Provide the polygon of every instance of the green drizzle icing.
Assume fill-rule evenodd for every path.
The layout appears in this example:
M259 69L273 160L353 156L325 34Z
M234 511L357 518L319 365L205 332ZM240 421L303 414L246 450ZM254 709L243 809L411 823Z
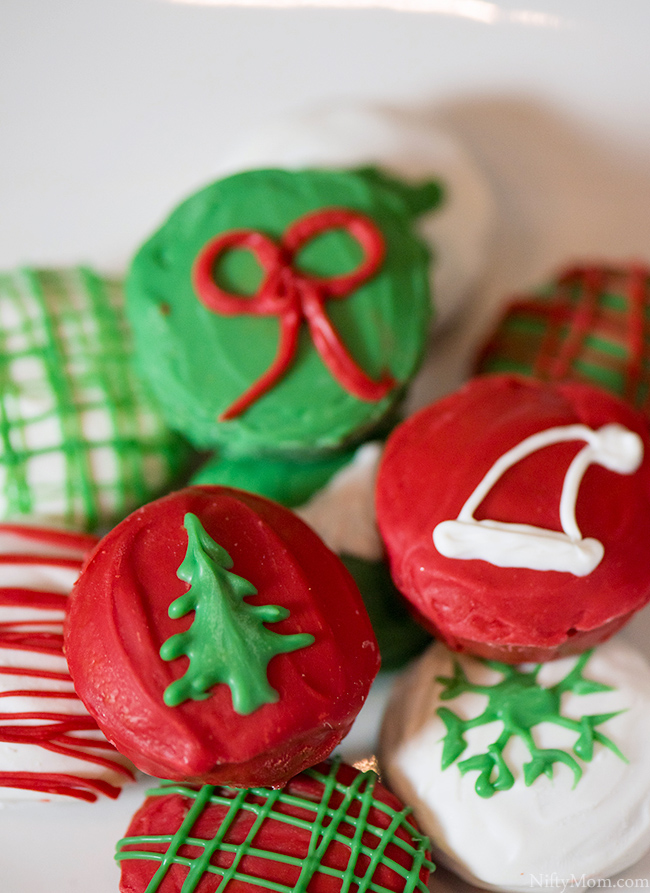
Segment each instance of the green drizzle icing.
M24 269L0 275L0 467L6 480L0 499L0 516L13 518L24 516L55 519L72 528L93 529L120 518L170 485L189 459L188 449L169 431L133 368L130 336L123 311L123 294L119 283L101 278L85 267L60 270Z
M251 605L243 601L245 597L257 594L257 589L248 581L230 572L233 562L229 554L209 536L196 515L187 512L183 520L188 536L188 549L176 575L190 585L190 589L169 605L169 616L176 620L194 610L196 617L188 630L174 635L164 642L159 655L168 662L186 654L190 662L186 673L167 687L164 693L164 702L172 708L189 699L200 700L210 696L210 687L223 681L230 687L234 710L240 714L250 714L264 704L277 702L279 695L269 684L267 676L268 662L277 654L291 652L312 644L315 638L309 633L282 635L267 629L263 623L275 623L290 616L288 609L275 605Z
M301 797L284 790L257 788L242 790L207 785L197 789L168 782L147 792L148 797L180 796L192 802L177 833L125 837L117 843L116 861L145 860L161 863L143 893L157 893L171 866L182 865L188 870L180 893L193 893L206 872L221 878L214 893L223 893L231 881L250 884L252 888L268 889L277 893L304 893L317 875L339 879L342 893L352 890L379 893L398 888L381 885L374 876L379 865L389 868L396 879L402 879L404 893L427 892L427 885L420 875L435 868L428 856L429 841L408 822L409 809L396 810L373 796L377 776L372 772L358 773L349 786L338 780L340 760L333 760L324 771L314 768L303 773L323 785L320 801ZM281 823L289 836L292 827L310 834L306 858L261 849L254 844L261 826L269 822ZM269 862L281 863L299 869L299 877L291 886L246 873L240 866L245 856ZM227 810L215 836L209 840L191 836L192 829L210 804ZM228 842L229 831L240 813L254 814L255 818L244 841L238 845ZM331 847L348 849L349 857L343 871L332 866ZM409 858L410 864L404 866L391 857L388 846L400 848ZM388 816L388 827L384 828L371 822L371 809ZM231 853L232 859L228 867L211 864L216 853ZM178 855L183 846L197 847L201 853L194 858ZM149 851L147 846L166 846L165 853ZM339 806L331 805L334 793L342 797ZM300 812L300 817L290 814L287 808Z
M615 744L595 728L623 711L583 716L579 721L561 715L561 697L566 691L581 695L614 690L609 686L583 677L582 672L592 653L588 651L582 654L571 671L559 682L548 688L540 686L537 679L541 664L529 670L494 661L480 661L486 666L502 674L502 680L492 685L480 685L470 682L460 664L455 660L453 677L436 677L444 687L440 700L450 700L468 692L487 695L488 703L483 713L472 719L464 720L443 706L436 711L447 728L443 746L442 768L445 769L458 759L468 745L463 735L469 730L495 721L502 722L503 731L496 741L488 746L487 751L458 763L459 772L479 771L475 789L479 796L487 798L514 785L514 776L504 757L504 749L513 736L520 738L529 750L531 761L523 765L525 785L530 786L542 773L551 779L554 763L564 763L574 774L574 788L582 774L582 767L572 755L561 749L544 749L537 746L531 731L543 721L577 732L578 737L573 747L574 753L586 763L592 760L595 741L604 745L622 760L626 759Z

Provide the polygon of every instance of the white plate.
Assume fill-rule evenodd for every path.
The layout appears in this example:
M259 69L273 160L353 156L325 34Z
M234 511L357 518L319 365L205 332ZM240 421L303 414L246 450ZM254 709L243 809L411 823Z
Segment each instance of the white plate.
M277 115L314 104L352 100L395 103L421 108L451 130L475 156L495 191L499 214L486 269L463 324L435 341L411 401L417 406L455 387L464 377L474 348L506 294L538 282L564 264L577 259L650 259L650 57L647 51L650 5L643 0L519 0L513 3L458 0L433 4L438 12L417 14L383 11L228 9L154 0L24 0L3 7L0 29L0 266L89 263L105 271L122 271L137 246L185 194L210 180L230 147ZM143 782L114 802L89 805L20 804L0 810L0 890L4 893L74 892L116 893L119 873L112 859L115 843L143 798ZM385 680L347 746L352 757L373 749ZM648 651L650 620L646 610L627 632ZM650 880L649 857L624 875L621 883ZM436 888L460 890L460 883L439 876Z

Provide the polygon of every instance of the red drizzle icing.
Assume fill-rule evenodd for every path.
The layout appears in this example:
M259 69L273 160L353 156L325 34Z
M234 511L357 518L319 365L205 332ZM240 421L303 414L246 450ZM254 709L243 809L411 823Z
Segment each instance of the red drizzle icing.
M277 354L269 369L220 416L220 420L229 420L239 415L264 394L285 374L294 359L301 322L307 323L316 349L334 378L350 393L364 401L379 401L394 387L395 379L385 372L379 380L373 380L358 366L347 350L326 314L324 306L327 300L344 298L375 274L383 261L385 250L383 237L373 220L359 213L345 208L328 208L305 215L290 225L278 243L258 231L247 229L230 230L217 236L206 244L197 256L193 269L193 284L200 301L211 311L226 315L277 315L280 320L280 340ZM363 251L363 259L354 271L340 276L314 277L294 267L295 257L313 237L335 229L344 230L357 240ZM215 283L213 273L216 262L225 252L237 248L245 248L254 254L265 275L258 292L250 297L229 293Z
M104 738L84 737L83 732L97 732L96 722L85 711L82 715L41 710L15 713L2 711L2 699L16 697L78 701L68 672L0 665L0 676L18 676L69 682L71 691L17 689L0 692L0 742L35 745L45 750L88 762L132 778L132 773L113 756L117 752ZM0 607L23 607L30 610L60 611L60 623L57 619L0 621L0 662L3 652L16 650L63 657L63 625L67 596L61 593L12 587L0 588ZM20 565L59 567L79 571L84 557L96 541L93 537L43 529L0 524L0 534L14 534L29 544L29 552L0 555L0 574L3 566ZM0 787L16 788L92 801L100 794L113 798L118 797L120 788L102 780L61 773L0 771ZM32 545L35 552L55 549L67 554L54 556L32 553Z

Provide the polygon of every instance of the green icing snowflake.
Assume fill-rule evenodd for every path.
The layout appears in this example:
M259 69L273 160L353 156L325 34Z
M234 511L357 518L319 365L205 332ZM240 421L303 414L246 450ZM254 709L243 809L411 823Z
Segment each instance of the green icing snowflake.
M503 724L503 730L497 740L487 747L487 752L475 755L458 763L459 772L479 771L474 790L485 799L500 791L507 790L513 786L515 779L504 757L504 749L512 737L520 737L532 757L523 767L525 784L529 786L543 774L552 778L554 763L564 763L573 773L575 787L582 774L582 768L573 755L561 749L537 747L532 730L541 723L546 722L574 731L578 736L572 748L577 757L586 762L592 761L595 741L605 746L621 759L628 762L616 745L595 728L623 711L585 716L578 720L563 716L561 712L561 695L566 692L583 695L614 690L609 686L583 677L583 670L593 652L589 651L581 655L571 671L555 685L545 688L537 680L541 664L530 670L494 661L481 661L484 665L501 673L502 679L493 685L481 685L470 682L460 664L455 660L453 676L436 678L444 687L440 700L449 701L467 692L486 695L489 703L478 717L464 720L443 706L436 711L447 728L443 746L442 765L443 771L458 759L468 745L464 735L469 730L498 720Z

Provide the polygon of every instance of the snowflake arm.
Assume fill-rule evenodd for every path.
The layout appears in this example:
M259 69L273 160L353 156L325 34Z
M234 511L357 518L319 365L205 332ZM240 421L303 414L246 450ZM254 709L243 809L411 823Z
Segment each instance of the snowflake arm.
M607 747L617 758L626 759L614 742L596 728L623 711L582 716L579 720L563 716L561 710L561 695L566 692L583 695L614 690L610 686L584 678L583 672L592 652L587 652L580 656L573 667L561 681L548 688L543 687L537 680L541 664L530 670L493 661L481 661L483 665L499 672L502 678L490 686L472 683L458 661L454 661L453 676L436 678L444 686L439 698L446 702L467 692L488 696L488 704L479 716L464 720L447 707L440 707L437 712L447 729L443 741L442 768L446 769L462 755L468 745L464 733L475 727L499 720L504 727L498 740L487 746L486 752L474 755L458 763L460 772L479 771L475 789L481 797L490 797L498 791L506 790L514 785L514 776L504 757L504 750L511 737L518 737L525 745L532 759L523 766L524 783L528 786L543 774L551 779L555 763L562 763L572 771L575 786L582 775L582 766L572 754L558 748L538 748L533 733L534 728L541 723L551 723L575 732L577 736L573 749L574 755L584 762L592 761L595 743Z

